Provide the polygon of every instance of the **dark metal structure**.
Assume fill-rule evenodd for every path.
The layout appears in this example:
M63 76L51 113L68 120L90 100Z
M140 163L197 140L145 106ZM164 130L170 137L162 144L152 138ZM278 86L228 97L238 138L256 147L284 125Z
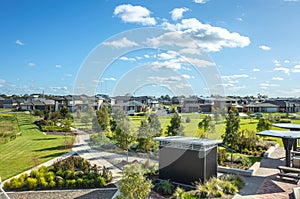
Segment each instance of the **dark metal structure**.
M270 130L267 130L257 133L257 135L264 136L277 137L282 139L286 153L286 166L290 167L291 165L291 151L296 140L300 138L300 132L292 131L286 131Z
M285 129L289 129L291 131L300 131L300 125L298 124L281 123L276 123L278 124L272 124L272 126L273 126ZM297 138L294 142L293 149L295 152L297 149L298 143L298 139Z
M153 139L159 142L159 178L173 181L179 183L187 184L191 185L198 181L204 182L208 179L212 177L217 176L217 145L222 142L218 140L202 139L190 137L178 136L172 136L168 137L158 137Z

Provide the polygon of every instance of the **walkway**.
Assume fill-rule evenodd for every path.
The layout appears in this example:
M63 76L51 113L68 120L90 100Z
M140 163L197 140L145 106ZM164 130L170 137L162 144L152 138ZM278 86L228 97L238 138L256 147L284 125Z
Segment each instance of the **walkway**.
M246 184L244 188L240 192L240 193L235 196L234 199L253 199L251 198L260 199L283 199L290 198L293 192L293 188L298 186L292 181L286 180L282 180L277 177L278 171L277 166L286 164L284 159L285 155L285 151L282 147L278 147L271 155L270 153L270 158L266 158L262 159L260 167L254 174L252 177L242 177Z

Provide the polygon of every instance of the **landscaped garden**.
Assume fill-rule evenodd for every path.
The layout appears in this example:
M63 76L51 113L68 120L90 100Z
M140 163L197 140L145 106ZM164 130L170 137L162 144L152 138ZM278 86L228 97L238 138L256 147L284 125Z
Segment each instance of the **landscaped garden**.
M203 183L199 182L195 182L193 187L189 186L179 185L170 181L166 180L162 180L157 178L157 172L152 171L152 166L135 163L126 165L124 169L122 178L119 183L119 187L120 195L118 198L146 198L149 196L151 189L163 196L169 198L179 198L186 199L209 198L218 198L223 197L230 198L238 192L244 185L244 184L240 177L236 175L224 175L219 178L214 177Z
M106 187L112 180L112 174L106 167L99 168L95 165L91 165L88 161L78 156L71 156L63 160L59 160L52 165L48 167L43 166L36 170L32 170L30 174L23 174L18 178L14 178L4 184L4 189L7 191L40 190L51 189L67 189L90 188L95 188Z
M24 113L13 113L15 114L10 114L12 118L16 118L18 122L22 134L17 136L17 139L15 139L6 143L0 143L0 175L3 180L16 175L40 164L47 161L66 153L70 151L71 143L73 143L74 137L72 136L66 136L46 135L42 133L34 123L37 118L31 115ZM15 125L14 119L11 122Z

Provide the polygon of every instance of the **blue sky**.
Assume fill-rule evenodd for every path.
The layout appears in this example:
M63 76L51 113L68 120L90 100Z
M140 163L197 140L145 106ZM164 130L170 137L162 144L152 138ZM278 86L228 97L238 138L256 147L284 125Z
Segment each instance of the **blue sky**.
M176 95L205 95L215 94L222 89L221 94L232 95L250 95L265 94L271 97L283 96L300 97L300 42L299 37L300 1L296 0L187 0L141 0L137 1L105 0L90 1L68 0L61 1L55 0L17 0L2 0L0 10L1 43L0 54L0 93L9 94L42 93L62 95L76 93L106 93L110 95L119 95L129 93L136 95L161 95L165 94ZM161 35L156 35L158 31L151 32L148 28L163 29ZM108 57L111 62L104 62Z

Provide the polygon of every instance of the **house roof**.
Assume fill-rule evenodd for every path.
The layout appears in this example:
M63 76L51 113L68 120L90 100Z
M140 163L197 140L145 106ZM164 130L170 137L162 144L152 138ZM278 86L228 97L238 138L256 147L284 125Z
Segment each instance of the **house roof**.
M272 108L276 108L280 107L274 104L268 103L252 103L245 106L248 107L257 107Z
M119 103L118 103L112 106L144 106L146 105L142 103L137 101L129 101L131 102Z
M213 140L205 138L200 138L181 136L171 136L167 137L156 137L152 139L160 142L160 146L165 146L175 148L187 149L200 151L204 149L209 149L207 148L213 147L222 142L221 140Z

